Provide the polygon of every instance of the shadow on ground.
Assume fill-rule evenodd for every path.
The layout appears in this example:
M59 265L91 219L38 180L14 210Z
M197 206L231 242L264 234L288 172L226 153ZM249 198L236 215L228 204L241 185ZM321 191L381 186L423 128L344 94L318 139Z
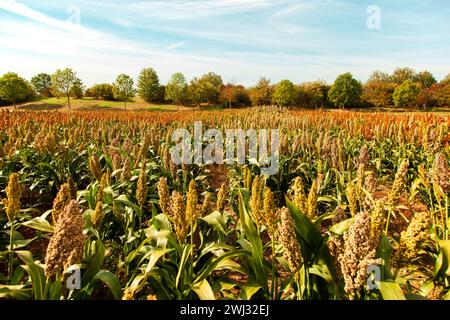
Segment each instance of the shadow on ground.
M42 111L59 110L64 108L65 107L64 105L52 104L26 104L28 105L23 105L18 107L19 110L25 110Z

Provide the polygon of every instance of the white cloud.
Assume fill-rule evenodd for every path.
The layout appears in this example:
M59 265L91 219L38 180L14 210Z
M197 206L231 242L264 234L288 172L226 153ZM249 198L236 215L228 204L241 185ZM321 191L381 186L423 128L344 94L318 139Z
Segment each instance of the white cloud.
M174 50L181 47L185 45L185 42L183 41L179 41L181 42L177 42L170 45L166 47L166 50Z
M279 0L275 1L271 0L209 0L205 1L199 0L195 1L179 0L174 0L172 1L144 1L132 3L128 6L128 10L138 12L148 16L163 20L198 18L200 16L211 16L231 14L236 13L253 11L281 5L289 1L290 0Z

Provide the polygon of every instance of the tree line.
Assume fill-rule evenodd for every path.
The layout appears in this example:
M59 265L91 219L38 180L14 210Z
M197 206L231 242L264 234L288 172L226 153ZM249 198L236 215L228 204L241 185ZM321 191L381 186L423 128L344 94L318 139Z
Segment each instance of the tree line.
M274 85L268 78L261 77L256 85L250 88L230 83L224 84L221 76L212 72L195 78L188 82L182 73L175 73L165 85L161 84L157 72L151 68L146 68L141 71L136 84L133 78L125 74L119 74L114 83L97 84L89 88L85 86L74 70L66 68L51 75L43 73L36 75L29 82L15 73L7 73L0 77L0 104L15 104L39 98L66 97L69 109L71 105L71 98L79 99L85 97L110 101L124 101L124 107L138 95L148 103L170 103L187 106L201 106L208 105L234 107L273 105L284 107L321 108L354 108L369 107L386 108L390 107L427 109L450 106L450 74L439 83L429 71L418 72L410 68L398 68L391 74L376 70L364 84L353 77L351 73L340 74L332 85L320 80L296 85L287 79Z

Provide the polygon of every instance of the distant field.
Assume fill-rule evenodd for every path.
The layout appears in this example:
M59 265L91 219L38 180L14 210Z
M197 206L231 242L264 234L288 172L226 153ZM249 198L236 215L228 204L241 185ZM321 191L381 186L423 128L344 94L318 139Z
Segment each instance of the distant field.
M90 98L85 98L81 99L71 99L71 110L125 110L125 106L124 102L116 101L111 101L97 100ZM47 99L41 99L23 104L19 105L17 109L24 110L38 110L42 111L49 110L57 110L66 111L70 109L67 106L67 100L64 98L49 98ZM178 106L163 104L150 104L139 98L137 98L132 101L127 103L126 110L135 111L176 111ZM178 109L186 109L186 107L179 106Z
M87 110L99 111L103 110L114 111L175 111L198 110L209 111L230 110L219 106L203 106L200 108L181 106L166 104L151 104L146 102L137 96L133 101L127 103L126 110L124 102L120 101L112 101L96 100L92 98L75 99L71 99L71 109L67 108L67 100L64 98L53 98L41 99L19 105L16 107L20 110L51 111L58 110L63 112L71 110ZM343 110L337 109L321 109L322 111L339 112L350 112L348 111L361 112L396 113L420 113L425 111L420 109L398 108L369 108L347 109ZM430 113L439 113L450 114L450 107L444 108L437 108L427 111ZM0 107L3 109L13 109L13 106ZM295 110L304 110L301 108L292 108Z

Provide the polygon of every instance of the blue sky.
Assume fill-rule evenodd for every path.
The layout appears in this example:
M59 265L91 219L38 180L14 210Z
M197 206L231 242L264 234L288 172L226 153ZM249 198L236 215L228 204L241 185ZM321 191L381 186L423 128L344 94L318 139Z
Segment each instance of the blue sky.
M174 72L183 72L188 79L212 71L221 74L224 81L252 85L261 76L269 77L274 83L287 78L297 83L321 79L331 82L341 73L352 72L358 79L365 81L373 70L391 71L400 66L409 66L419 70L431 70L439 80L450 72L450 1L444 0L195 0L108 1L102 0L51 0L43 1L0 0L0 74L13 70L28 79L40 72L53 73L57 68L70 67L75 69L86 84L113 82L118 73L126 73L136 77L143 67L153 67L159 74L162 82L166 82ZM367 22L375 11L367 10L372 4L380 10L380 29L368 29Z

